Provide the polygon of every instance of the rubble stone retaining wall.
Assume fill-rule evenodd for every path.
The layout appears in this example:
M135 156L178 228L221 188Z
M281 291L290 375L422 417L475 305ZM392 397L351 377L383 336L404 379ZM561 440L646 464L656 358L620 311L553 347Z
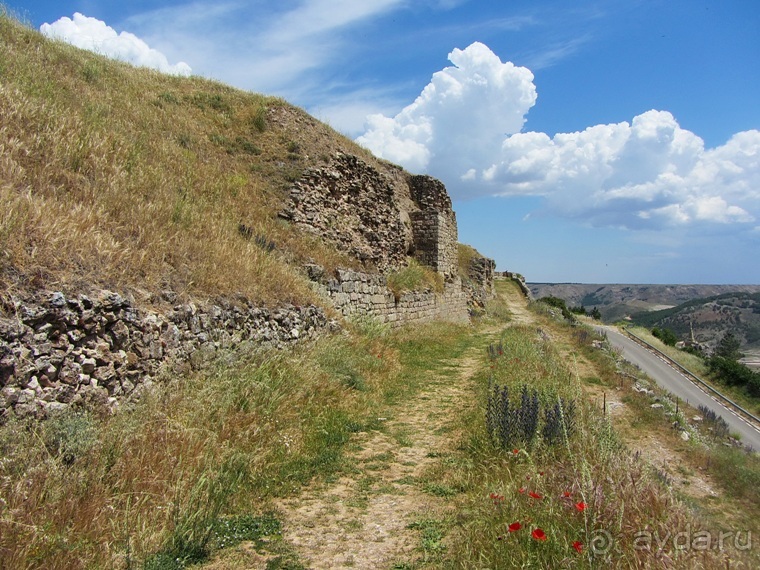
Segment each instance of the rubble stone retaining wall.
M279 215L305 231L322 237L368 266L381 270L402 266L405 262L412 240L408 217L400 208L396 198L393 181L355 156L338 153L328 168L309 168L290 190L288 205Z
M153 380L163 366L195 367L212 358L218 350L233 347L284 347L301 339L313 337L334 324L329 322L322 309L314 306L300 307L289 306L274 310L255 307L243 299L204 304L180 304L164 314L139 309L117 293L102 291L91 298L85 295L67 298L60 292L47 293L35 299L13 300L0 317L0 421L11 415L43 418L51 413L72 406L116 407L120 401L137 397Z

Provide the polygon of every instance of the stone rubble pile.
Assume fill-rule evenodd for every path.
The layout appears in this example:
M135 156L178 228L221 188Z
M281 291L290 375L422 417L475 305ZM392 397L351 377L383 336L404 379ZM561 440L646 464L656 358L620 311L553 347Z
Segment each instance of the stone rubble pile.
M287 306L274 310L256 307L243 298L232 301L222 299L206 304L178 304L164 314L139 309L119 294L103 290L91 297L81 294L67 299L62 292L43 293L34 299L12 299L0 316L0 422L9 416L42 418L70 407L88 406L114 408L121 401L135 398L152 383L163 366L196 367L213 357L217 350L241 346L281 348L336 326L317 306L296 307Z

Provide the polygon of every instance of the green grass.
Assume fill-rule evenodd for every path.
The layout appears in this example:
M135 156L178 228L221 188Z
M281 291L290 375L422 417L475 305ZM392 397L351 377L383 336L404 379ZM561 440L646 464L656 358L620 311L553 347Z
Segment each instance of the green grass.
M438 560L445 552L446 546L443 542L446 530L449 525L444 521L437 519L432 519L427 518L421 519L409 524L408 528L419 531L420 535L420 548L423 553L423 561L428 562L432 560Z
M387 275L387 286L398 300L404 293L418 291L434 291L440 293L443 291L443 279L440 274L412 259L410 259L407 266L392 272Z

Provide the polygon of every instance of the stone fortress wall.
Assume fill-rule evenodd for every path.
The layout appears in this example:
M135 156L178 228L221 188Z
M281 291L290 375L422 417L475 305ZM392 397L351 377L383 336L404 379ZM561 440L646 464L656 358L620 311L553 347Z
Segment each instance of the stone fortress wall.
M328 167L309 169L290 191L290 202L280 216L308 232L321 236L342 250L362 260L367 271L337 270L334 275L325 275L321 267L309 266L308 273L319 289L331 299L335 307L345 316L366 315L396 325L411 321L440 319L461 322L469 320L469 308L482 305L493 292L494 261L486 258L475 258L471 266L467 283L463 283L459 271L457 222L445 185L430 176L408 174L390 167L383 173L354 156L337 153ZM444 292L419 291L402 294L397 300L387 286L385 274L406 266L410 257L441 274L444 284Z
M430 176L412 176L408 182L414 202L419 206L419 210L411 213L414 244L414 254L418 261L442 274L446 282L452 279L458 274L458 237L456 219L450 199L443 184Z
M325 276L322 267L309 265L308 270L318 289L331 300L335 308L343 315L350 318L359 317L370 317L395 327L411 322L426 322L437 320L464 323L469 321L468 294L463 290L460 279L445 283L442 294L431 291L415 291L403 293L397 298L387 285L386 277L381 274L349 270L339 270L331 277Z
M139 396L165 369L181 372L204 364L224 349L246 350L261 347L281 347L340 328L320 307L282 307L276 311L254 306L245 299L218 299L213 302L176 304L176 295L167 291L158 296L161 305L171 307L162 312L138 307L135 302L111 291L99 290L67 297L61 292L38 292L34 298L3 297L0 313L0 422L12 416L41 418L70 407L90 406L108 410ZM307 265L304 269L318 291L345 317L370 317L393 326L433 320L468 322L470 310L483 304L493 292L494 262L486 258L473 258L464 283L459 273L456 217L444 185L431 177L411 175L389 164L383 173L352 155L337 153L329 167L308 169L291 190L289 203L281 216L305 231L311 231L362 262L363 271L340 269L329 275L319 266ZM443 292L424 290L394 294L387 286L387 273L403 268L412 258L438 272L444 280Z

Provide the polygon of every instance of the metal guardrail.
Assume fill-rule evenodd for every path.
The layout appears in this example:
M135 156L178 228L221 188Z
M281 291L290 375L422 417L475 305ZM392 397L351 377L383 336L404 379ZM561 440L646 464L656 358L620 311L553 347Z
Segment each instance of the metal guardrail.
M706 389L709 393L713 394L736 410L738 411L757 424L756 427L760 427L760 418L754 415L705 382L694 373L689 370L631 331L626 326L623 331L638 342L656 353L670 364L692 379L702 387Z

